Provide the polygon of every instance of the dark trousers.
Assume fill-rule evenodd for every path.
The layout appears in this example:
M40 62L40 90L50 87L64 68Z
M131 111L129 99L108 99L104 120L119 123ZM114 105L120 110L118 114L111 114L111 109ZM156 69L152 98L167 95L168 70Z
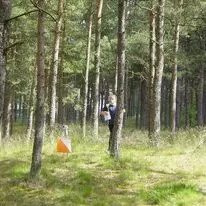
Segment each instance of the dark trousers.
M109 145L108 150L111 151L112 139L112 133L114 126L114 124L110 124L108 125L109 127L110 132L109 141Z

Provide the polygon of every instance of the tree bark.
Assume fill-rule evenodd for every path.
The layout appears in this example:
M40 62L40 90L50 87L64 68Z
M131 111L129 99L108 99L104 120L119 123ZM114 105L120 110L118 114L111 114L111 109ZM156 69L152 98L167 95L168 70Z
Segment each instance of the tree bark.
M115 158L119 158L120 154L119 145L120 147L119 142L122 135L123 113L124 115L124 91L125 71L125 24L126 10L127 0L119 0L118 3L118 43L117 47L118 55L118 75L117 102L117 109L115 117L115 121L113 130L112 135L112 142L110 151L110 155Z
M58 99L58 123L61 125L63 125L65 121L64 110L63 98L64 94L63 80L64 62L64 50L65 44L66 26L66 22L64 21L63 25L61 41L60 62L60 64L58 68L58 72L57 75L58 75L57 79L58 95L57 93Z
M136 115L136 128L140 129L140 117L141 107L141 103L139 100L137 104ZM138 99L141 99L141 80L138 80L138 89L137 96L138 94Z
M115 76L114 89L114 94L117 94L117 88L118 82L117 84L118 76L118 57L117 55L115 66Z
M55 30L54 44L53 47L52 57L50 71L50 78L49 97L49 118L48 122L50 130L54 127L55 121L56 102L56 87L57 77L59 53L60 36L62 20L63 10L64 0L59 0L58 3L58 15Z
M154 99L153 96L154 83L155 67L155 63L156 57L155 59L156 47L156 35L155 31L156 25L155 17L156 15L154 1L152 0L150 14L150 29L149 27L150 37L149 58L149 95L148 99L149 97L148 121L149 119L148 128L149 133L148 134L150 142L152 142L152 137L154 125L153 124L154 113L153 100Z
M27 128L27 138L30 139L31 137L32 130L33 126L34 110L35 101L36 97L35 99L36 95L36 83L37 85L36 76L37 76L36 73L36 66L34 69L34 74L32 83L30 92L29 105L28 117Z
M94 86L93 105L93 136L96 138L98 138L98 125L99 107L99 87L100 69L100 51L101 33L101 22L102 14L103 0L98 0L97 14L96 19L96 24L95 43L95 58L94 62L95 68L95 81Z
M182 110L182 96L183 96L181 88L180 88L182 84L183 78L179 78L177 82L177 100L176 105L177 103L176 108L177 108L176 111L176 128L179 129L180 127L181 112Z
M45 115L45 110L44 106L45 102L45 70L44 72L45 68L44 47L44 12L41 10L39 10L38 21L38 33L37 54L37 99L36 103L35 120L35 135L33 148L32 159L31 167L30 171L30 175L33 177L37 176L41 169L41 154L42 150L44 133ZM43 9L45 8L45 0L40 0L38 6Z
M184 87L185 85L185 89L184 93L185 91L184 98L185 96L184 101L184 124L186 125L184 125L186 129L189 125L189 109L190 105L189 101L190 97L189 93L190 89L189 79L187 78L185 78L185 83Z
M6 78L5 91L4 103L3 120L3 133L2 138L7 138L11 136L11 132L12 118L12 111L13 97L12 86L9 80L8 79L8 74Z
M177 59L179 44L180 26L180 22L182 10L183 0L178 0L178 4L174 7L178 10L178 13L175 18L174 36L173 53L173 63L174 61L172 72L171 84L170 99L170 129L173 134L175 133L176 127L176 106L177 88L177 69L178 59Z
M92 26L93 13L92 12L92 1L91 1L89 9L88 28L87 49L86 52L86 65L84 73L84 88L83 105L82 123L83 138L85 138L86 134L86 126L87 110L87 106L88 88L89 71L90 65L90 56L91 44Z
M152 110L154 111L153 120L152 127L153 125L152 132L152 143L154 146L158 146L159 142L160 130L161 125L160 124L160 118L161 98L161 91L162 79L164 64L164 14L165 0L158 0L158 4L157 29L156 40L157 38L156 52L156 56L157 60L156 64L154 80L153 99L153 105L154 109Z
M12 6L11 0L0 0L0 142L1 144L2 132L2 123L3 117L4 101L4 97L5 91L4 93L5 87L6 69L5 61L4 48L6 48L7 43L8 39L7 37L8 29L8 25L5 24L5 21L10 18L11 14L11 10Z
M201 65L199 70L199 74L197 91L197 122L198 126L202 126L204 125L203 110L203 99L204 83L204 70L203 65Z
M142 80L141 81L141 98L140 96L141 101L140 116L140 129L144 130L145 129L146 129L148 124L147 123L147 107L148 109L147 102L147 83L145 79L144 79Z
M128 114L128 80L129 82L128 77L129 79L128 74L129 71L128 66L125 65L125 70L124 85L124 107L125 111L124 116L124 120L123 125L125 125L125 122L127 118Z

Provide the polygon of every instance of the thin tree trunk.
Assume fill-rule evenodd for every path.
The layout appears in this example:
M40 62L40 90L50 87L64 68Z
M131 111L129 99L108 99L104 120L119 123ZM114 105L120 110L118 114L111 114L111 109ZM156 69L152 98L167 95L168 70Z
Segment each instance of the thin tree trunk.
M10 18L11 14L11 10L12 6L11 0L0 0L0 143L1 145L2 131L2 125L3 115L4 103L4 99L5 91L4 93L5 87L6 69L5 57L4 52L4 48L6 47L8 39L7 37L8 29L8 25L5 24L5 21Z
M190 85L189 84L189 80L187 77L185 80L185 93L184 97L185 95L184 102L184 112L185 116L184 119L185 127L186 129L189 125L189 103L190 105L189 101L190 97L189 96Z
M84 89L83 106L82 124L83 138L85 138L86 134L86 127L87 109L87 105L88 87L89 72L90 64L90 56L91 44L92 26L93 13L92 12L92 0L89 9L88 29L87 47L86 54L86 66L84 74Z
M125 120L127 119L128 109L128 68L125 64L125 75L124 79L125 77L124 84L124 107L125 111L124 116L124 122L123 122L125 125Z
M61 54L60 60L60 64L58 68L57 87L58 85L58 123L62 125L63 125L65 120L64 113L63 95L64 94L63 79L64 62L64 54L65 40L66 30L65 25L66 27L66 23L64 20L63 26L64 24L62 31L61 45L61 49L60 56Z
M23 97L22 111L22 121L24 124L27 118L27 114L26 105L26 95L21 96Z
M166 78L165 85L165 102L164 100L165 109L164 116L165 128L168 128L169 124L169 103L168 105L169 99L169 83L167 79Z
M160 118L161 98L161 91L162 79L164 64L164 14L165 0L158 0L159 4L158 5L157 32L156 39L157 37L156 53L157 63L155 71L153 97L153 102L154 112L153 121L152 125L153 125L152 131L153 141L153 145L158 146L159 142L160 130L161 125L160 124Z
M161 122L160 120L161 124L161 127L164 128L165 127L164 122L165 124L164 120L165 108L165 103L164 105L166 93L165 90L166 90L165 85L165 80L163 77L163 80L161 90L161 112L160 116L162 116L160 118Z
M180 87L182 80L180 77L177 82L177 101L176 105L177 103L176 110L176 128L179 129L180 127L181 110L182 100L181 102L182 97L180 96L182 96L182 92L180 88Z
M141 109L140 111L141 107L141 102L140 101L137 102L136 117L136 128L140 128L140 113ZM141 99L141 80L138 80L137 93L138 97L137 97L139 101Z
M199 72L199 74L197 92L197 120L198 126L202 126L204 125L203 110L203 97L204 81L204 69L202 64Z
M193 111L197 111L197 106L196 95L196 91L195 87L196 87L194 79L191 81L190 100L189 115L189 126L192 127L197 126L197 112L195 115Z
M57 74L58 68L59 50L60 36L62 20L63 10L64 0L59 0L58 3L58 15L56 24L54 41L52 57L50 71L50 78L49 97L49 122L48 120L49 128L51 129L53 128L55 123L56 105L56 90Z
M10 134L11 130L12 114L12 109L13 97L12 93L13 94L11 87L12 86L10 82L8 80L6 81L5 90L4 104L3 121L3 133L2 138L6 138L10 137L11 133ZM6 79L8 79L8 74L7 77Z
M150 144L152 141L152 137L154 125L153 124L154 113L153 102L153 94L154 84L155 66L155 61L156 43L156 38L155 29L156 25L155 16L155 6L153 0L152 3L152 7L150 13L150 43L149 52L150 56L149 63L149 71L150 69L149 78L149 101L148 118L149 122L148 127Z
M36 95L36 82L37 84L36 79L36 66L34 69L34 74L32 83L30 92L29 105L28 117L27 128L27 138L30 139L31 137L32 130L33 126L34 110L35 101L36 97L35 99Z
M114 94L117 94L117 88L118 82L117 84L118 76L118 55L116 59L115 70L115 76L114 89Z
M206 107L203 107L203 114L204 126L206 126ZM204 84L203 98L203 101L205 105L206 99L206 84Z
M140 116L140 128L143 129L143 130L147 128L147 122L146 124L147 116L147 112L146 112L148 107L147 106L147 87L146 83L147 84L146 80L141 80L141 98L140 102L141 100Z
M94 87L93 106L93 134L95 138L98 138L98 125L99 107L99 101L98 103L99 97L99 87L100 69L100 50L101 32L101 22L102 14L103 0L98 0L97 14L96 21L96 25L95 44L95 62L94 60L95 68L95 83Z
M119 0L118 3L118 48L117 46L118 54L118 75L117 102L117 109L116 113L114 126L112 134L112 142L110 150L110 155L116 158L119 158L120 152L119 148L120 144L119 142L122 135L123 113L124 115L124 90L125 70L125 24L126 10L127 0Z
M14 103L14 120L16 123L17 119L17 99L15 94Z
M174 7L178 10L178 13L175 18L174 38L173 50L173 54L174 58L173 61L174 63L172 73L171 83L170 100L170 129L174 135L176 128L176 106L177 88L177 69L178 59L177 59L179 44L180 26L180 22L182 10L183 0L178 0L178 4Z
M3 114L4 102L4 98L5 82L6 71L5 68L5 57L3 53L4 47L4 22L0 22L0 46L1 44L0 49L0 142L1 144L2 134L2 126Z
M87 100L88 104L87 111L87 116L86 117L87 121L91 120L92 114L92 97L91 99L92 95L92 90L89 84L88 89L88 93Z
M21 116L22 108L22 96L20 93L18 100L19 98L19 104L18 117L19 120L22 119L22 114Z
M39 10L38 21L38 33L37 54L37 99L36 103L35 120L35 135L33 148L32 159L31 167L30 171L30 175L33 177L37 176L41 169L41 154L42 150L44 133L45 115L45 110L44 106L45 102L45 75L44 48L44 12L41 10ZM45 8L45 0L39 0L39 2L38 6L43 9Z

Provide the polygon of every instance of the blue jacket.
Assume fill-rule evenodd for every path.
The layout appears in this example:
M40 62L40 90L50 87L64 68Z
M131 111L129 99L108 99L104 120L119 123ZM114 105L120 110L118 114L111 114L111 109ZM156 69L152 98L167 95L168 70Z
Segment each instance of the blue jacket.
M109 121L110 126L111 125L114 124L115 116L117 108L116 105L108 104L110 105L106 105L103 109L103 111L109 111L111 118Z

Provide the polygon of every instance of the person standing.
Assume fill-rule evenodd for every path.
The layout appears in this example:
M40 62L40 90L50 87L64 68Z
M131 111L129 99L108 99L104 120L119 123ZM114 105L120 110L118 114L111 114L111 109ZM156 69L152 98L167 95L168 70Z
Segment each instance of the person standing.
M108 121L108 125L110 133L109 140L109 146L108 150L110 150L110 148L112 140L112 133L114 126L115 116L117 108L116 105L116 95L113 95L113 94L109 96L109 104L106 104L106 105L100 113L103 117L104 115L105 121Z

